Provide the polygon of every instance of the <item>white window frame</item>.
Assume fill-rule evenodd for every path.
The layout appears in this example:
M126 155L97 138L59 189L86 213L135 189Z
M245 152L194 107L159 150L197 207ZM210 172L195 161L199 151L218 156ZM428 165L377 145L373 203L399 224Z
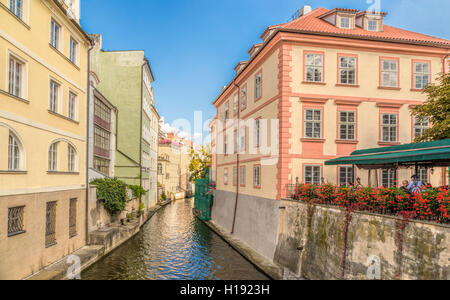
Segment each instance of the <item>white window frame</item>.
M381 175L380 178L381 182L381 186L386 187L393 187L396 185L397 175L397 171L394 169L383 169L380 171ZM384 182L387 181L387 185L384 185ZM387 174L388 178L384 178Z
M50 79L49 88L49 109L50 111L55 113L59 113L61 92L61 84L58 82L52 79ZM56 96L55 94L56 91Z
M414 116L414 137L416 138L422 136L426 130L428 130L430 127L429 117L426 118L421 122L418 121L418 117L416 116ZM420 132L420 134L417 133Z
M254 141L255 147L260 147L261 145L261 119L256 119L254 125Z
M430 63L426 62L414 62L413 69L414 74L413 75L414 85L414 89L416 89L421 90L426 88L430 83L430 72L431 66L430 68ZM417 71L417 66L420 65L422 70L423 71ZM420 85L418 85L418 79L420 79ZM425 65L427 68L426 72L425 70Z
M48 171L51 172L57 172L58 170L58 147L59 143L57 142L53 142L55 143L51 144L48 152Z
M351 18L349 17L341 16L340 19L340 28L345 29L350 29L351 27ZM348 21L348 23L347 23L343 21ZM344 25L348 25L349 26L344 26Z
M225 114L224 119L227 120L229 119L229 103L226 103L225 106L225 112L224 112Z
M10 0L10 11L17 17L21 20L23 21L24 19L24 10L25 0ZM16 5L20 3L20 6Z
M321 109L306 108L304 111L304 138L311 139L322 139L323 134L322 133L323 129L322 126L323 114ZM308 124L311 124L312 127L311 136L308 136L307 132ZM319 131L320 133L318 137L315 134L317 130L316 124L319 124ZM308 112L311 111L312 113L312 119L308 121ZM317 121L315 112L320 112L320 119L318 120Z
M9 54L8 61L8 93L16 97L20 98L25 99L25 90L24 85L25 87L26 69L26 63L13 54Z
M354 183L354 171L353 166L339 166L338 169L338 185L340 186L345 185L348 183ZM342 171L342 169L345 169L345 179L346 180L342 181L343 178L341 177Z
M259 73L255 75L255 98L256 100L262 97L262 74L260 71Z
M77 170L77 154L76 150L72 145L68 144L68 172L76 172Z
M423 185L424 184L430 183L430 181L429 170L425 168L419 168L417 176L418 176L419 181L421 181Z
M235 117L238 113L239 109L239 97L238 93L236 93L233 98L233 114Z
M367 30L370 31L378 31L378 22L379 24L378 20L368 20L367 26ZM373 23L375 23L375 27L373 27Z
M383 87L394 88L398 88L399 86L399 79L398 75L399 69L399 62L398 60L388 59L382 59L381 64L381 86ZM395 64L395 70L393 67Z
M20 142L15 135L11 132L9 133L8 142L8 170L11 171L17 171L21 170L21 144Z
M51 22L50 41L50 45L52 45L55 49L60 50L62 35L62 27L59 22L58 22L53 18L51 18Z
M304 183L307 184L312 184L319 185L321 184L322 176L322 167L323 166L319 165L307 164L309 165L305 165L303 171L304 171L303 175ZM311 173L311 175L309 177L311 177L311 181L307 180L307 173L308 169L310 169ZM319 171L319 176L317 182L315 179L317 174L314 174L318 171L317 170Z
M339 111L339 139L342 140L355 141L356 139L356 112L354 111ZM353 114L353 121L350 121L350 114ZM345 127L345 137L343 134L343 130ZM343 120L343 117L345 113L345 120ZM350 137L352 134L353 138ZM353 128L353 130L350 129Z
M239 139L240 140L239 145L240 151L241 153L246 151L246 127L244 126L242 126L240 130Z
M77 102L78 95L75 93L71 91L69 91L68 108L68 118L74 121L78 120L77 119Z
M305 81L308 82L315 82L322 83L324 79L324 73L323 75L324 67L324 56L323 54L313 53L306 53L305 58ZM316 61L319 56L320 58L320 64ZM310 71L312 71L311 78L309 75ZM316 78L318 77L318 74L320 78Z
M398 136L398 128L399 124L398 115L393 113L382 113L381 116L381 121L382 123L381 128L382 142L397 142L399 137ZM388 136L385 135L385 129L388 129ZM393 133L395 134L395 139L391 138ZM392 123L394 119L395 119L395 123ZM388 119L384 118L388 116ZM391 117L395 116L395 118Z
M357 71L357 61L356 57L348 56L339 56L339 80L340 84L352 85L356 85ZM351 77L351 73L353 73L353 78Z
M69 58L72 63L76 65L77 65L78 61L78 46L79 44L77 40L71 36L70 38L69 45Z
M245 109L247 105L247 88L245 87L244 86L241 90L241 109Z

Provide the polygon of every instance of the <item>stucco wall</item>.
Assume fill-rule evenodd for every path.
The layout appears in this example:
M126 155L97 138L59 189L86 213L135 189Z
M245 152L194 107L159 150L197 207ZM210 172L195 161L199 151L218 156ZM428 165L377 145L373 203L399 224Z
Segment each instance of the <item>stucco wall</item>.
M311 206L298 202L286 200L281 202L283 209L280 218L278 243L275 258L275 262L286 268L286 271L312 279L368 279L367 273L372 261L370 257L375 256L379 258L381 263L380 274L382 280L403 279L450 279L450 227L413 221L406 223L404 231L401 230L403 222L398 218L354 212L348 227L347 236L347 247L345 248L345 230L346 211L336 208L321 206ZM344 249L346 249L344 278L342 278Z

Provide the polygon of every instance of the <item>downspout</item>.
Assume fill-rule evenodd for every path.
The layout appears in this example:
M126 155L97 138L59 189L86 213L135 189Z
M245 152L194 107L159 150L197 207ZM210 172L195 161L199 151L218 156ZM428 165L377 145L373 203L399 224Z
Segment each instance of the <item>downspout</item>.
M142 138L143 124L143 78L145 62L144 63L141 67L141 81L140 79L141 90L140 103L141 101L140 110L140 141L139 139L140 148L139 146L140 151L139 155L140 159L139 163L140 173L140 178L139 180L141 188L142 186L142 142L143 136ZM142 203L141 198L139 199L139 203Z
M90 125L90 118L89 120L90 112L90 107L91 99L90 95L91 91L90 80L90 53L93 48L92 41L90 46L89 46L87 58L88 62L87 77L87 107L86 112L87 110L86 127L86 160L85 165L86 169L85 173L86 179L86 192L85 215L86 213L85 220L85 232L86 246L89 242L89 161L90 157L89 150L90 143L89 142L90 137L89 133Z
M240 174L240 150L238 146L239 145L240 123L240 108L241 110L240 104L241 106L240 99L240 87L233 80L233 84L236 88L237 86L238 94L238 104L237 102L238 110L238 115L237 113L238 119L238 130L237 134L238 138L237 145L234 146L237 148L236 154L237 152L237 161L236 159L237 167L237 173L236 192L236 196L234 210L232 227L231 234L234 234L235 228L236 219L238 203L239 198ZM227 124L225 124L225 130L227 130ZM234 102L233 104L233 110L234 108Z

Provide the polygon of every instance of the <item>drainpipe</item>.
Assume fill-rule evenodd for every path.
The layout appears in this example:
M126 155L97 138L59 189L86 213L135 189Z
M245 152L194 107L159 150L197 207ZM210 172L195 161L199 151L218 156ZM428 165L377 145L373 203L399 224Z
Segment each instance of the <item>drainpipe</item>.
M443 74L445 74L446 68L446 61L447 59L450 55L450 53L449 53L445 55L443 59Z
M235 228L236 219L238 202L239 198L240 174L240 169L239 171L240 165L240 147L238 147L239 143L240 123L240 87L233 80L233 85L237 88L238 92L238 104L237 102L238 110L238 133L237 131L238 140L237 145L234 146L237 148L236 154L237 152L237 173L236 192L236 196L234 210L232 227L231 234L234 234ZM225 130L227 130L227 127L225 123ZM234 102L233 104L233 110L234 108Z
M86 192L85 215L86 213L85 220L85 232L86 246L89 242L89 227L88 229L89 223L89 158L90 160L89 153L89 147L90 145L89 140L90 136L89 133L90 125L89 127L90 105L91 100L90 94L91 90L90 83L90 53L93 48L92 41L90 46L89 46L87 58L88 62L87 79L87 107L86 130L86 161L85 163L86 169L85 173L86 177L85 182L86 180Z

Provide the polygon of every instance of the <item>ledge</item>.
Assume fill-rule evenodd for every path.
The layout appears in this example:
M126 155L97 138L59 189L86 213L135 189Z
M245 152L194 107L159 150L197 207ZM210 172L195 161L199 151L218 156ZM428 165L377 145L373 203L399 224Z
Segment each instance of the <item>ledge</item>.
M65 172L51 171L47 171L47 174L50 175L78 175L81 173L77 172Z
M48 110L49 113L53 115L61 118L74 123L78 125L79 125L79 122L75 120L71 119L70 118L58 113L54 112L50 110Z
M302 142L306 142L317 143L325 143L326 141L325 139L321 139L307 138L303 138L299 140Z
M61 56L74 67L79 71L80 71L80 67L78 66L74 63L64 54L58 49L53 46L53 45L49 43L50 48L51 48L55 51Z
M334 86L339 87L344 87L359 88L360 86L361 85L346 84L337 84Z
M385 87L379 86L378 89L387 90L391 90L400 91L401 89L402 88L389 87Z
M20 171L8 170L0 170L0 174L4 174L17 175L25 175L29 172L26 171L22 171L18 170Z
M424 89L419 89L411 88L410 91L415 92L424 92Z
M358 144L359 142L360 141L350 140L336 140L336 142L335 140L336 144Z
M397 146L402 144L398 142L397 142L378 142L378 145L383 146Z
M12 237L20 235L26 233L26 231L24 230L22 231L17 232L9 234L8 233L8 237Z
M20 97L18 97L5 91L1 89L0 90L0 94L3 94L10 97L14 99L22 102L28 104L30 103L29 100L24 99Z
M324 82L318 82L306 81L302 81L302 84L306 84L321 85L326 85L326 83Z

